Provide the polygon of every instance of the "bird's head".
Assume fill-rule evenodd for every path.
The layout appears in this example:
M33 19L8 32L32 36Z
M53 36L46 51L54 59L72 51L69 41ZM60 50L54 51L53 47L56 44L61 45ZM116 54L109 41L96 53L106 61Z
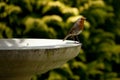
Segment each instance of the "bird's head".
M78 26L79 24L80 29L83 29L84 27L84 21L87 19L84 17L80 17L77 21Z
M82 20L86 20L86 18L84 17L79 18Z
M77 21L78 24L84 23L84 19L85 20L87 19L84 17L80 17Z

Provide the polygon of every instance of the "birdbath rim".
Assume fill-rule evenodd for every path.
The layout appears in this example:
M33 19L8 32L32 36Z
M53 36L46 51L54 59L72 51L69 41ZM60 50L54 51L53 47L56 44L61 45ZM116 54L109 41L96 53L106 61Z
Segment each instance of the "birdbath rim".
M30 38L26 38L22 39L18 38L13 38L9 39L0 39L0 50L24 50L29 49L27 50L32 49L50 49L61 48L70 47L77 46L81 46L81 43L80 43L76 41L70 40L66 40L64 41L60 39L44 39Z

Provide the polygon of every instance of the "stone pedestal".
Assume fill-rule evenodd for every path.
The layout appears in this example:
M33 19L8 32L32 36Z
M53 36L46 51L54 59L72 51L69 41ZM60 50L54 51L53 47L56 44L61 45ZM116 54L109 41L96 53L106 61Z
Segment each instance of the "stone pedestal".
M68 40L64 41L55 39L0 39L0 80L30 80L33 75L40 74L44 73L52 69L57 68L61 66L69 60L77 56L80 50L82 44L76 43L73 41Z

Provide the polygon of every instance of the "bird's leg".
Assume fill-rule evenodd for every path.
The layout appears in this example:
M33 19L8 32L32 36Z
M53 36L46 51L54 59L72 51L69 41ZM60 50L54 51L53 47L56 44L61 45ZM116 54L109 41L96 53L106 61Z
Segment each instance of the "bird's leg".
M75 41L75 37L73 36L70 37Z
M80 43L80 41L77 35L76 34L76 38L79 43Z
M74 43L78 43L75 38L75 36L71 36L71 38L76 42Z

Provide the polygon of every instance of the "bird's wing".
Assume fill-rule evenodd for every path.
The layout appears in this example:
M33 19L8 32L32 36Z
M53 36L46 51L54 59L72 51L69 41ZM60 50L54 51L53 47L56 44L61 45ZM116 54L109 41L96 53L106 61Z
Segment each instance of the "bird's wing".
M76 31L76 25L75 23L68 33L69 34L75 33L73 32Z

